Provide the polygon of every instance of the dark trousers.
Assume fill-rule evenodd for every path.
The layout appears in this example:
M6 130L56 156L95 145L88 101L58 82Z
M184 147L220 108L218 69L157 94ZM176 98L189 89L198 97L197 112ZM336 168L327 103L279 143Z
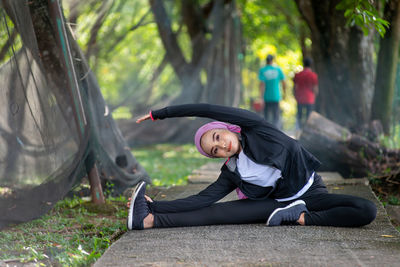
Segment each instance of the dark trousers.
M236 224L265 223L272 212L277 208L284 207L291 202L279 202L273 199L261 200L253 200L245 199L233 201L216 203L208 207L190 211L180 212L178 211L185 208L174 203L174 201L165 201L150 203L149 205L151 210L157 209L154 213L154 227L173 227L198 226L224 224ZM333 194L329 194L319 175L315 173L313 186L299 199L304 200L309 211L305 216L306 225L332 226L345 227L353 227L362 226L370 223L375 219L376 213L376 207L374 203L368 200L359 197L347 195ZM164 213L163 207L169 211ZM154 206L160 203L158 207ZM170 212L172 210L177 212Z
M308 118L311 112L314 108L314 105L312 104L297 104L297 119L298 127L301 129L304 125Z
M265 102L264 109L264 117L266 121L272 124L279 129L281 129L281 125L280 112L279 102Z

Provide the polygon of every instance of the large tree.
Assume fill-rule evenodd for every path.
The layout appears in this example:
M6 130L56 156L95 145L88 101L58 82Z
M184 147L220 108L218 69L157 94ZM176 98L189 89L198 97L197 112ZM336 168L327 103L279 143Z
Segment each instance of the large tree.
M236 10L235 1L221 0L211 0L202 5L198 0L166 2L159 0L149 0L150 5L165 52L165 62L172 67L179 82L180 93L154 106L160 106L176 104L204 102L232 106L238 106L241 99L241 73L240 68L241 30L240 21ZM131 144L171 141L175 142L191 142L194 130L205 120L190 120L186 118L180 118L172 126L170 120L157 123L158 132L162 132L162 135L154 135L154 125L143 125L139 127L132 127L133 120L122 122L121 127L126 137ZM173 26L179 23L179 27Z
M373 97L371 117L372 120L376 119L381 121L385 133L389 135L392 110L393 106L393 100L395 89L395 83L397 70L400 34L400 0L391 0L386 3L384 10L384 18L391 24L383 38L381 38L378 56L377 72L376 76L374 98Z
M317 110L325 116L342 125L350 127L355 127L369 121L372 97L374 89L375 73L373 58L373 42L374 34L365 35L361 29L357 26L350 26L346 25L346 20L344 16L344 10L340 10L336 8L340 0L323 1L303 0L295 0L300 12L310 29L312 44L312 55L314 59L316 70L319 75L319 85L321 89L317 99Z
M179 14L190 40L191 54L186 58L178 40L178 36L172 27L173 21L166 8L166 2L159 0L151 0L149 1L166 53L166 58L173 68L182 85L181 94L172 103L195 103L201 101L238 106L240 97L240 77L238 57L240 46L240 26L235 7L234 1L212 0L201 6L198 0L176 2L179 7ZM202 72L206 74L206 81L201 79Z

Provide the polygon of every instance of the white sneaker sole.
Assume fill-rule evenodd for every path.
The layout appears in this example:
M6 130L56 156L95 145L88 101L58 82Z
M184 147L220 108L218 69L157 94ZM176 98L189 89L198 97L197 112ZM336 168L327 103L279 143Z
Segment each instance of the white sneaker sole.
M268 225L269 227L270 221L276 213L282 210L288 209L292 207L297 205L302 204L306 205L306 203L302 200L297 200L287 206L282 208L278 208L273 211L273 212L269 217L266 223L267 227Z
M133 222L133 212L135 200L138 194L138 193L143 186L143 185L147 184L143 181L142 181L135 187L134 192L131 198L129 210L128 215L127 229L132 230L133 226L132 224Z

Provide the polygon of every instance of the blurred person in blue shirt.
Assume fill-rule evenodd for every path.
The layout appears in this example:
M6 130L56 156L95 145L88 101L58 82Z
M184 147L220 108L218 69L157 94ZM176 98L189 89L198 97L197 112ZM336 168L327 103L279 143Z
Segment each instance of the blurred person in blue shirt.
M282 85L283 93L286 94L286 89L285 78L283 73L280 67L273 64L274 57L272 55L268 55L266 59L266 66L262 67L259 71L260 89L260 95L264 101L264 116L266 120L281 130L281 122L280 113L281 113L279 105L280 101L282 98L280 88Z

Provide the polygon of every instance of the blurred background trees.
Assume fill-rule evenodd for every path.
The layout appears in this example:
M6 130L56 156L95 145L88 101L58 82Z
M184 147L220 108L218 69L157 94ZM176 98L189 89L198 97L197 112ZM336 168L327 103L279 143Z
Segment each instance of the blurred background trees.
M180 118L136 125L136 118L153 109L175 104L204 102L252 109L252 102L260 97L259 90L258 72L268 54L275 55L275 61L284 71L289 90L281 103L284 131L295 130L296 103L292 91L294 74L302 69L302 58L313 57L313 69L319 76L319 93L316 104L316 110L337 129L341 129L335 139L340 145L328 146L325 140L331 136L330 128L316 141L319 128L308 130L309 150L321 159L330 148L335 158L322 161L336 163L342 161L348 176L354 175L356 169L361 170L359 175L396 170L395 175L399 176L398 153L382 149L382 143L388 148L400 148L400 96L398 54L400 33L399 0L337 0L323 1L301 0L189 0L185 1L169 0L90 0L86 1L63 0L62 4L73 49L73 62L81 66L79 81L90 81L94 89L88 89L88 99L100 104L92 107L100 129L93 131L104 146L112 147L112 155L105 160L117 170L126 169L134 173L138 171L134 157L129 157L133 167L117 164L125 153L130 154L131 147L146 144L192 142L194 132L206 119ZM13 2L3 0L2 5L6 11L3 15L4 26L13 18L13 10L29 7L34 15L24 21L34 23L32 43L39 44L38 61L43 61L46 75L57 81L54 88L62 91L56 101L62 105L65 79L61 75L53 51L55 36L50 21L46 16L47 4L59 2L42 0ZM11 28L0 37L0 62L8 62L11 54L18 50L26 40L20 39L15 29ZM303 130L302 137L308 132ZM81 105L88 109L90 105ZM353 149L349 151L349 142Z
M267 54L274 54L278 65L282 67L291 90L293 74L300 70L302 58L307 55L314 59L314 70L318 73L320 82L320 93L317 99L317 111L328 118L357 132L375 118L381 120L386 134L395 134L398 129L399 90L396 82L398 58L399 1L336 0L326 1L296 0L272 1L240 0L201 0L181 1L139 0L133 1L121 0L91 1L63 0L65 13L75 37L87 56L90 66L96 74L104 97L130 144L137 144L156 141L148 138L147 133L158 129L138 130L134 123L134 118L151 109L178 103L205 102L250 108L251 99L259 98L257 72L264 63ZM291 92L282 102L285 129L293 128L296 110L294 98ZM177 122L161 140L187 142L191 137L174 138L187 122ZM165 132L168 126L160 127Z

